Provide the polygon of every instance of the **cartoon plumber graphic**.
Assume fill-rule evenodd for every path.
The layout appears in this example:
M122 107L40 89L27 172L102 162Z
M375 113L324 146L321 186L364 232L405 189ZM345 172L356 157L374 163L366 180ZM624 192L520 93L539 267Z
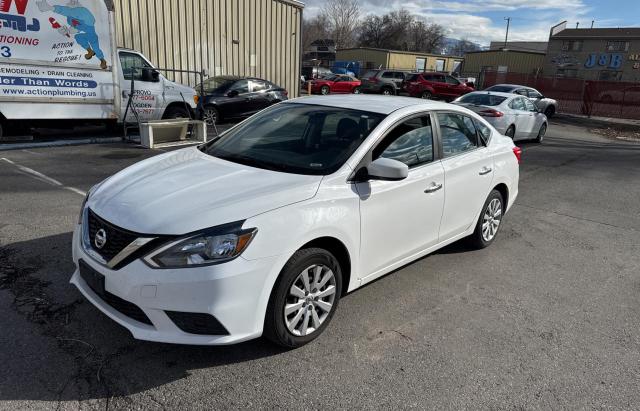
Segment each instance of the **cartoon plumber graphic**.
M47 12L52 11L67 18L67 22L69 26L61 26L52 18L50 19L52 26L58 30L62 35L69 37L74 36L77 43L87 50L87 52L84 57L88 60L92 59L94 56L100 60L100 65L101 69L107 69L107 62L103 53L99 45L99 40L95 28L95 16L86 8L81 6L79 0L70 0L66 6L57 5L53 6L48 3L47 0L42 0L36 2L41 12Z

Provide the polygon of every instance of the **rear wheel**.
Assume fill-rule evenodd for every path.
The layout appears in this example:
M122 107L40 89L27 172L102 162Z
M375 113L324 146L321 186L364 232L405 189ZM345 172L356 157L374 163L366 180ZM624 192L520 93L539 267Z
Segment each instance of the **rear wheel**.
M545 123L543 123L541 127L535 140L538 143L542 143L543 140L547 130L547 124Z
M326 85L321 87L320 91L322 95L326 95L330 93L330 89L328 85L327 87Z
M386 87L382 89L382 94L385 95L393 95L395 94L391 88L387 87Z
M548 106L545 110L544 114L548 117L546 118L550 118L554 116L555 112L556 111L554 106Z
M494 189L489 195L483 207L482 212L478 221L474 232L470 238L472 245L477 248L484 248L490 245L495 239L498 233L503 215L504 201L500 192Z
M211 106L206 106L204 110L204 118L203 118L207 126L213 126L213 125L218 123L220 119L220 116L218 111L215 107Z
M361 88L358 86L353 89L353 94L361 94Z
M420 96L423 99L431 99L433 94L428 91L423 91Z
M342 285L341 268L336 258L328 251L318 248L310 248L297 251L284 266L271 294L265 318L264 329L264 334L266 338L279 345L290 348L295 348L303 345L318 337L326 328L336 311L341 293Z
M505 135L505 136L509 137L512 139L514 139L516 130L514 125L512 125L506 130Z

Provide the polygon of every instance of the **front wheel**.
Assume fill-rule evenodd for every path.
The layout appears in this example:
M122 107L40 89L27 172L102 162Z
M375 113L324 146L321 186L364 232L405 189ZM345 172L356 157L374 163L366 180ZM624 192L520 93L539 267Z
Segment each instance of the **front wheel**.
M428 91L423 91L420 96L423 99L430 99L432 98L432 94Z
M328 95L330 92L330 88L327 86L322 86L320 90L321 94L324 95Z
M326 250L318 248L310 248L297 251L285 265L275 285L270 298L265 318L264 329L264 334L266 338L279 345L290 348L297 348L317 338L324 330L332 318L337 308L342 288L341 268L336 258Z
M188 119L190 118L190 114L188 110L184 107L182 106L172 106L174 107L169 107L165 112L163 118L164 119L179 119L184 118Z
M553 106L549 106L545 109L544 113L548 119L554 116L556 111L555 107Z
M506 129L505 136L509 137L512 139L514 139L515 135L515 126L511 125L507 130Z
M504 205L504 200L501 193L497 190L493 189L489 195L483 207L482 212L478 221L474 232L470 238L471 242L474 247L479 249L487 247L494 241L498 233L503 215Z
M204 110L203 118L207 126L213 126L213 125L218 123L220 118L218 110L214 107L210 106L206 106Z
M353 90L353 94L361 94L361 88L359 87L355 87Z

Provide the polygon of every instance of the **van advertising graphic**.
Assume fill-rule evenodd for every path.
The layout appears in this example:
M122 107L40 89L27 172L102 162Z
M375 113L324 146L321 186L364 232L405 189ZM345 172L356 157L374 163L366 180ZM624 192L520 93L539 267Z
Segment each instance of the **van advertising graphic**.
M49 97L91 99L113 99L112 76L110 70L112 54L109 27L109 13L104 0L0 0L0 96L25 97ZM27 60L53 63L48 67L10 64L16 60Z

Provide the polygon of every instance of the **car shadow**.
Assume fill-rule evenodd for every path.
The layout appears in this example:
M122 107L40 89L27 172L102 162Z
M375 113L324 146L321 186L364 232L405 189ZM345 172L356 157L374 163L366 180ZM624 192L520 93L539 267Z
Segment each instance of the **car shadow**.
M13 400L37 400L42 401L81 400L117 397L147 390L187 377L193 370L241 363L282 354L288 351L263 339L259 339L231 346L190 346L155 343L135 340L128 331L111 320L88 302L68 281L75 267L70 258L72 233L71 232L0 246L0 330L4 330L0 338L0 363L0 401Z

